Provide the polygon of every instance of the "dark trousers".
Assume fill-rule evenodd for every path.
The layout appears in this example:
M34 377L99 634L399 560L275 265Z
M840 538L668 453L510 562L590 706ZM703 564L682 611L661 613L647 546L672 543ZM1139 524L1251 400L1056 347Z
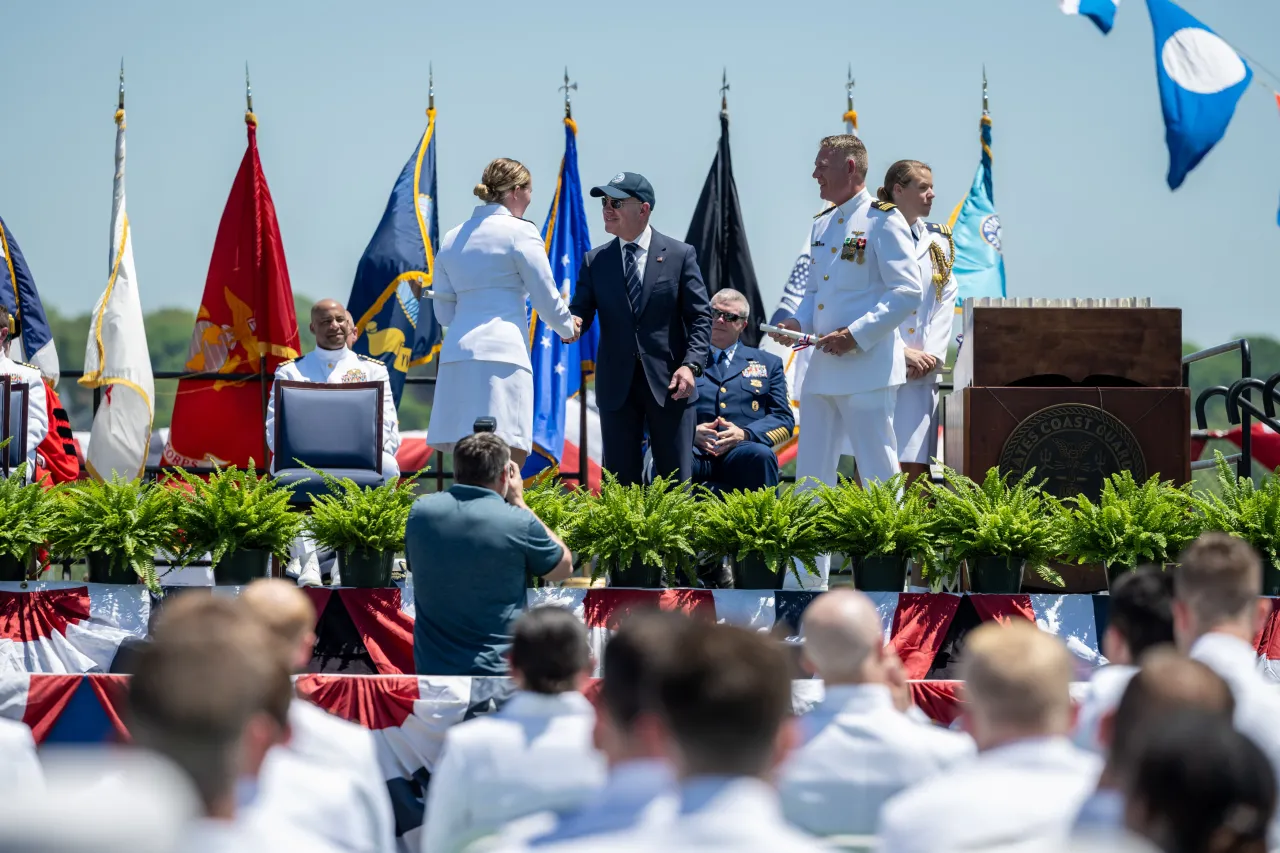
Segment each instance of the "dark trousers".
M777 486L780 479L778 460L771 446L756 442L743 441L721 456L715 456L695 450L693 464L693 478L695 482L702 483L724 491L749 490Z
M623 485L642 483L643 455L642 444L647 426L656 476L676 475L681 482L692 477L693 439L697 413L688 400L673 400L669 396L661 406L653 397L641 365L637 359L628 395L622 406L618 410L600 412L604 467L611 471Z

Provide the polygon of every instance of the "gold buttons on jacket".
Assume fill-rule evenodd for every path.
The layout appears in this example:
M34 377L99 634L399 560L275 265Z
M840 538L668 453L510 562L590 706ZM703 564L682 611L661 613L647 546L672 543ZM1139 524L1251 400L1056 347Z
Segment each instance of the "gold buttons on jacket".
M727 393L727 388L723 387L720 388L720 393Z
M836 253L838 247L834 247L834 245L831 249L831 251L832 253Z
M844 220L843 218L839 218L837 221L838 224L843 224Z
M819 310L823 310L825 306L821 303L817 306Z
M720 406L722 409L727 408L727 403L721 401Z
M829 275L824 275L824 281L827 280L829 280Z
M913 328L909 328L909 333L914 333L915 331L915 329Z

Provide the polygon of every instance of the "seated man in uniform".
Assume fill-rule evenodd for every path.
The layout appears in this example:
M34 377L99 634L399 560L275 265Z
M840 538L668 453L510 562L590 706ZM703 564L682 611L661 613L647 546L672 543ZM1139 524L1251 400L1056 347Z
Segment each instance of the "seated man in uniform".
M32 480L36 467L37 448L47 437L49 424L46 403L45 387L38 368L28 364L12 360L9 356L12 336L17 334L17 326L13 317L4 306L0 304L0 377L9 376L16 382L25 382L28 386L28 409L26 427L26 479ZM0 429L0 444L7 430Z
M727 491L778 485L779 469L775 448L791 438L795 422L789 402L784 366L778 357L738 341L749 320L749 303L742 293L728 288L717 291L711 300L712 324L710 355L704 373L697 379L698 389L693 475L694 481Z

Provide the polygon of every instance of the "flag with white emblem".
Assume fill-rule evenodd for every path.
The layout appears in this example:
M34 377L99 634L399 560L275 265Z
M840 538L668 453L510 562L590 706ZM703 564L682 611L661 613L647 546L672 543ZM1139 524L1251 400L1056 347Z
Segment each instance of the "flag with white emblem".
M1109 33L1112 28L1119 0L1060 0L1059 5L1064 14L1083 16L1091 20L1103 34Z
M531 364L534 380L533 450L524 465L523 474L528 479L561 462L565 445L566 423L566 401L580 392L586 377L594 372L598 340L598 325L594 325L576 343L566 344L532 311L530 321ZM566 146L551 208L543 233L554 280L559 283L561 297L569 302L573 295L582 258L590 248L590 238L579 177L576 147L576 122L570 117L565 117Z

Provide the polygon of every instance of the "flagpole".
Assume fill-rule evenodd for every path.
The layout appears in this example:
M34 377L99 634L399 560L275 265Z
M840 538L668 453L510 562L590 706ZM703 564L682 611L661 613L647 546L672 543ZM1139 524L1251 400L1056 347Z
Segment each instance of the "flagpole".
M579 409L578 484L580 488L586 488L589 483L588 471L589 461L588 411L587 402L587 374L581 354L581 346L579 343ZM572 121L571 98L570 92L579 89L576 81L571 83L566 66L564 72L563 84L559 90L564 92L565 123Z
M853 91L855 87L855 81L852 75L851 63L847 67L846 90L846 111L843 118L846 124L846 131L856 135L857 131L857 113L854 106Z

